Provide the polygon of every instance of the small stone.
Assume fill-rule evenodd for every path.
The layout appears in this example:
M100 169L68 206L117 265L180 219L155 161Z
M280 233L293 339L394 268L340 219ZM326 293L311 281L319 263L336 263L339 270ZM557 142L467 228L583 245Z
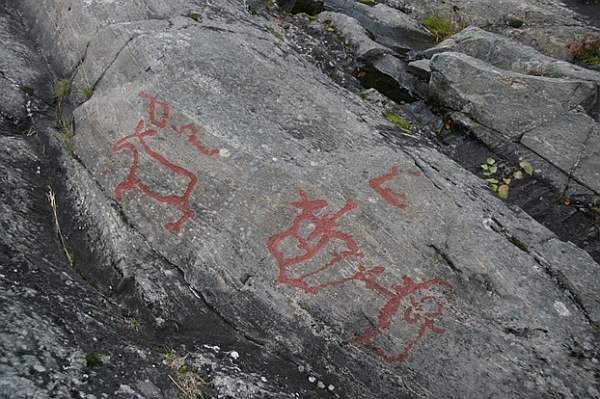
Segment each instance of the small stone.
M554 303L554 307L557 312L558 312L560 316L565 317L569 317L571 314L565 304L559 301L555 301Z
M47 369L41 365L37 364L32 367L34 371L38 372L39 373L43 373L47 371Z
M313 376L310 376L308 379L309 382L314 383L316 380L317 379Z

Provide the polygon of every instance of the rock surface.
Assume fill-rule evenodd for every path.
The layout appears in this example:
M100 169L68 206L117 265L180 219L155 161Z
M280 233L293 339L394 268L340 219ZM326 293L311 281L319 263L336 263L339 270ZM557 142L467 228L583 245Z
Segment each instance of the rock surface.
M473 133L497 146L507 142L518 143L522 151L530 151L547 161L558 170L550 169L543 174L565 193L578 194L592 192L597 196L600 192L600 153L598 149L600 138L598 123L598 85L600 73L581 68L543 55L528 47L474 27L465 30L425 53L432 57L430 66L433 71L429 82L430 94L436 101L465 115L454 117L472 129ZM464 116L473 120L465 123Z
M42 396L75 389L83 395L126 397L174 397L190 367L206 396L233 397L490 398L598 397L600 303L596 291L600 267L581 249L562 241L519 209L507 206L477 178L427 144L385 120L376 107L336 85L297 52L282 28L264 15L252 15L241 1L148 1L123 4L110 1L9 1L12 20L19 14L57 75L73 77L74 131L71 154L55 155L36 148L36 139L55 149L52 129L39 129L41 138L3 137L3 165L16 173L3 176L2 215L2 317L15 321L0 328L0 334L32 357L4 345L1 360L0 394L10 398L17 389ZM438 87L438 98L456 101L456 110L478 118L485 113L455 94L453 76L484 70L510 81L536 88L548 79L501 71L465 54L439 53L432 58L432 87ZM540 100L550 113L570 116L598 112L594 81L564 81ZM53 209L45 199L48 181L57 189L59 238L35 249L35 234L54 230ZM54 290L51 297L60 304L52 318L43 312L42 287L73 285L73 297ZM68 341L63 349L48 349L48 344L22 344L25 329L49 331L33 339ZM144 322L145 340L126 327L130 308ZM99 352L106 365L88 374L83 359L91 351ZM173 345L178 353L162 362L152 345ZM525 142L541 141L540 122L523 131ZM43 177L32 170L41 154L54 161L42 165ZM25 309L16 297L33 297L42 303ZM106 341L94 342L95 328L112 331ZM141 365L139 375L121 377L133 361ZM489 118L491 127L523 128ZM76 98L82 88L93 88L91 98ZM89 302L89 320L79 309ZM591 134L596 120L587 115ZM73 267L61 256L64 249ZM586 152L594 149L583 139Z

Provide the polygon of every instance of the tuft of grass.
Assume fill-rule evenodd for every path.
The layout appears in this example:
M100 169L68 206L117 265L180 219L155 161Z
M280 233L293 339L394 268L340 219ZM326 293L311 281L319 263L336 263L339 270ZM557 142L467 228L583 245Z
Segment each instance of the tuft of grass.
M408 133L411 133L411 127L412 127L410 123L399 116L395 114L391 113L383 112L382 114L388 121L392 123L398 127L402 130Z
M91 368L94 367L102 367L104 364L98 353L94 352L90 352L85 354L85 356L86 366Z
M93 87L89 86L85 86L81 88L80 88L78 92L79 97L84 101L86 101L92 96L93 92Z
M453 34L452 26L450 22L446 19L442 17L434 16L428 16L421 20L422 25L433 34L436 36L437 41L443 40Z
M60 102L64 101L68 96L71 89L71 82L67 79L60 79L56 84L54 90L54 94L57 100Z
M177 375L177 381L172 376L168 376L171 380L184 395L186 397L190 399L201 399L203 398L201 389L206 385L206 381L202 378L194 367L185 362L187 355L182 357L176 354L174 350L169 350L169 351L160 355L168 366L175 370Z
M71 141L74 135L74 129L71 123L63 122L58 129L58 138L67 152L73 154L73 147Z

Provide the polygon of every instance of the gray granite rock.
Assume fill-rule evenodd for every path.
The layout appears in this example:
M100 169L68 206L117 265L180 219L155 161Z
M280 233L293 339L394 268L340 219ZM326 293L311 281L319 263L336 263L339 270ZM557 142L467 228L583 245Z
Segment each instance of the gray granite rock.
M423 50L431 46L434 41L434 37L415 20L401 11L381 3L370 5L355 1L335 0L325 0L325 8L331 10L345 14L358 20L367 31L373 36L375 41L400 53L405 53L411 50Z
M451 3L434 0L385 0L387 4L404 11L417 21L430 16L437 16L450 22L454 33L458 33L463 26L476 26L492 32L497 33L526 45L531 46L549 56L562 60L571 61L572 57L568 49L569 44L580 41L584 38L594 37L599 34L599 29L591 25L581 16L566 7L563 2L552 0L485 0L481 1L467 0L455 0Z
M229 328L212 334L234 335L262 353L251 358L259 369L276 354L314 385L311 395L371 398L490 398L594 397L598 384L598 304L595 296L600 266L585 252L563 241L521 211L496 198L480 180L443 155L388 123L376 108L333 83L295 51L274 23L248 13L242 1L219 1L122 3L92 0L83 2L22 0L11 5L25 15L33 34L58 71L72 71L77 83L93 86L93 95L74 110L73 159L55 158L64 174L61 198L67 208L58 219L74 262L100 292L112 293L122 302L131 301L153 321L149 330L168 337L183 336L192 365L210 363L209 353L201 350L211 309ZM432 80L449 83L447 94L467 115L494 117L461 100L453 86L465 72L478 84L476 73L484 63L459 54L441 53L432 59ZM261 386L265 381L254 373L233 371L211 379L215 387L231 394L245 386L239 397L309 396L298 381ZM549 117L596 105L591 82L567 81L556 83L538 103L547 107ZM484 67L514 85L527 85L534 93L548 81ZM133 385L123 380L114 391L127 398L160 384L148 376L151 384ZM65 23L60 31L50 23L31 23L38 12ZM18 361L36 371L49 366L24 357ZM393 147L382 138L395 131L398 139ZM12 208L20 206L12 195L2 199ZM20 386L34 384L35 377L24 376ZM198 10L196 19L185 14ZM8 234L17 237L16 226Z
M365 29L356 19L341 13L333 12L323 12L319 14L319 21L331 26L340 37L352 47L354 55L357 61L371 60L376 59L386 54L394 53L391 49L380 44L371 39Z

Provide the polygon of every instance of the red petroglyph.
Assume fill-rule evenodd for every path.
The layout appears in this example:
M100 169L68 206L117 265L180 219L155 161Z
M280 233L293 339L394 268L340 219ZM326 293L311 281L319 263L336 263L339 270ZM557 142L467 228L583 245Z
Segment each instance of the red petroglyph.
M270 252L276 259L280 268L280 273L277 283L283 284L302 289L307 293L317 294L319 289L329 286L341 284L341 282L328 283L312 286L305 281L310 277L322 273L347 257L354 256L360 258L364 256L360 251L357 244L351 235L338 230L339 226L338 219L347 213L358 208L356 204L349 200L344 207L331 217L326 212L321 218L314 214L329 206L326 200L310 200L308 196L304 191L300 191L301 201L291 203L292 206L301 210L301 214L296 217L290 229L271 237L268 241L267 246ZM347 249L340 252L336 251L331 252L331 260L317 269L295 278L289 276L288 269L312 259L331 241L336 241L344 244ZM283 241L291 238L297 241L297 248L302 254L286 256L279 247ZM307 222L315 227L307 237L303 237L301 231L302 224Z
M151 129L145 129L145 123L142 119L138 124L134 133L119 140L113 147L112 152L127 150L133 154L133 160L130 172L125 180L119 184L115 190L116 201L121 201L123 192L136 188L151 198L159 202L178 206L184 214L174 222L166 224L165 228L178 234L183 224L195 215L191 208L190 201L191 195L199 179L195 174L184 168L169 161L162 155L150 147L147 142L147 138L157 136L159 131ZM162 195L153 190L138 178L139 161L141 151L167 169L189 180L182 195ZM149 117L151 125L162 129L168 127L170 109L169 105L142 91L138 94L142 98L149 100ZM170 128L180 136L187 132L191 132L187 138L190 143L202 153L207 156L212 156L218 154L220 150L207 148L198 138L198 129L192 124L177 127L171 123Z
M171 127L178 135L182 135L186 130L191 132L192 134L188 137L188 141L203 153L204 155L209 156L219 154L219 149L210 149L203 145L203 143L198 139L197 135L199 131L193 124L182 126L179 130L175 125L171 125Z
M392 180L399 175L399 171L397 167L393 166L390 173L380 176L369 181L369 184L373 190L379 194L387 202L400 209L405 209L409 206L404 202L407 200L407 196L403 193L399 193L390 188L384 188L382 185ZM408 170L407 173L415 177L420 177L423 173L413 170Z
M136 187L151 198L159 202L176 205L180 208L183 213L180 219L172 223L165 224L165 228L179 234L182 225L189 219L193 217L195 213L191 210L190 203L190 197L199 179L191 172L181 167L170 162L160 154L151 149L147 143L146 138L155 136L158 134L156 130L144 130L144 122L142 119L138 124L134 133L119 140L113 147L113 152L118 152L124 150L128 150L132 152L133 156L133 162L128 176L123 182L119 184L115 190L115 196L117 201L121 201L123 191L129 191ZM144 151L150 158L154 159L168 169L175 173L188 178L189 182L183 196L171 195L161 195L153 191L136 176L139 166L139 156L140 150ZM141 145L141 149L136 146L136 140Z
M369 181L369 184L375 192L376 192L390 204L397 207L401 209L406 209L407 206L404 202L407 198L405 194L399 193L389 188L383 188L382 185L387 182L393 180L400 173L397 167L393 165L391 172Z
M412 350L428 330L441 334L445 331L434 324L437 318L442 315L443 307L439 297L430 295L418 298L415 294L419 291L428 289L433 286L438 285L454 290L452 285L439 278L417 283L410 277L406 275L403 278L403 285L396 285L392 286L393 291L381 286L372 278L365 282L378 292L382 293L390 298L379 313L377 329L369 329L362 335L350 341L352 343L362 343L375 349L376 353L389 362L405 361ZM388 356L383 349L373 345L372 340L391 327L391 319L399 312L401 303L406 297L410 301L403 314L402 320L411 325L421 323L416 337L406 345L402 352L395 356ZM433 305L433 309L427 310L426 304Z
M160 128L166 128L168 121L170 108L166 103L158 101L155 97L149 95L142 91L139 94L139 96L150 101L149 108L149 114L151 123L156 126ZM157 118L156 107L158 104L162 110L162 116L160 120Z
M292 206L301 210L300 214L295 218L291 228L270 238L267 243L268 250L277 260L280 270L280 275L276 282L301 289L308 293L317 295L320 289L342 285L354 281L364 282L366 288L388 298L378 316L377 327L367 330L364 334L348 342L361 343L368 347L373 348L376 353L388 362L405 361L414 347L419 343L428 330L441 335L445 331L434 323L442 315L443 307L440 296L422 294L434 286L441 286L453 291L453 286L440 278L433 279L417 283L408 275L403 276L401 285L393 285L389 289L376 279L386 270L382 265L370 268L360 265L354 275L324 283L311 285L305 279L323 273L345 258L351 256L363 258L364 254L359 251L358 245L352 236L339 230L338 218L359 207L349 199L345 206L332 217L326 213L321 217L316 215L329 205L326 200L310 200L305 191L300 191L301 201L291 202ZM415 335L398 355L390 355L382 348L372 342L392 326L392 321L399 312L402 316L400 320L418 329ZM312 260L332 240L344 243L347 250L339 252L331 252L332 259L324 265L313 271L307 272L296 278L290 277L291 268ZM398 169L393 167L391 173L370 181L371 186L391 203L399 199L399 194L390 189L381 188L381 185L398 176ZM285 255L279 247L288 239L295 240L297 251L292 254ZM307 223L315 228L309 233L302 233L301 226ZM420 176L420 172L408 171L412 176ZM286 251L293 251L288 245Z

